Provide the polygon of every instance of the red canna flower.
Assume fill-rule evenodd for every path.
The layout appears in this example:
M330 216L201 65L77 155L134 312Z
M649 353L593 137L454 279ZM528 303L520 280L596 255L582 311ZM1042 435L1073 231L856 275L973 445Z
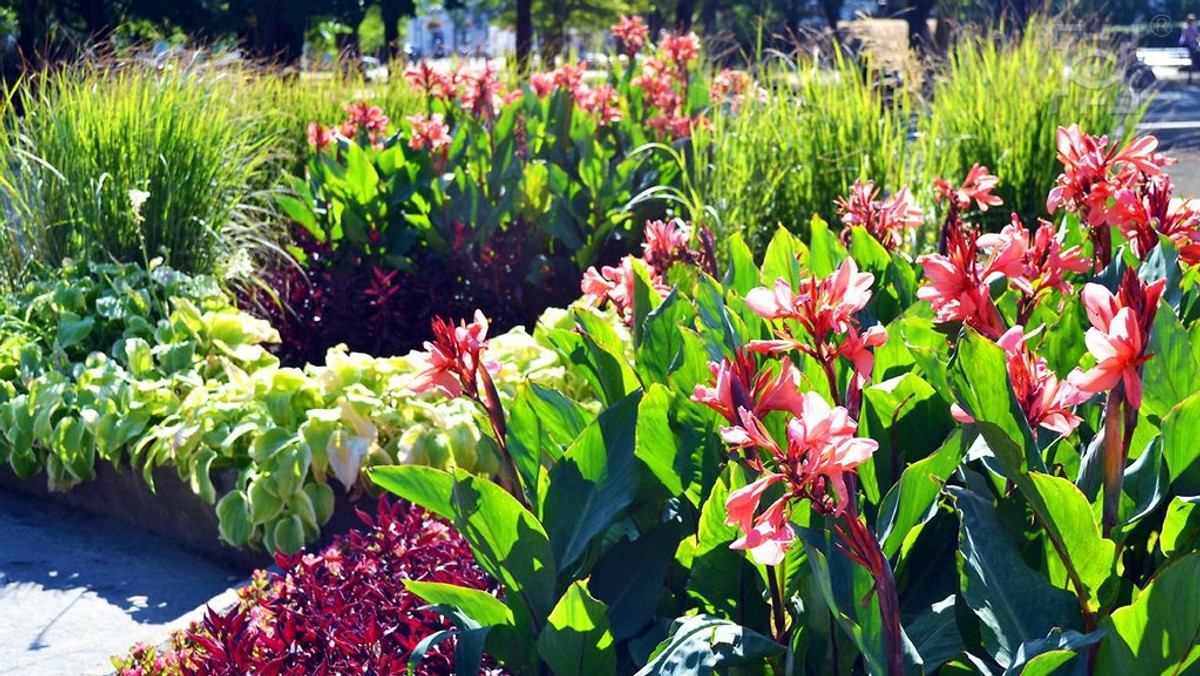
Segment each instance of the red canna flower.
M645 24L640 16L622 16L611 29L611 35L621 43L622 50L626 55L631 57L641 50L649 34L649 28Z
M874 182L857 179L853 185L849 197L837 199L838 212L845 227L842 233L843 240L847 239L851 228L861 226L889 250L895 250L901 245L906 231L920 226L923 221L923 213L912 201L907 186L883 200L879 199L880 190L876 188Z
M462 322L458 327L443 319L437 317L431 325L435 340L424 342L426 352L417 355L424 364L424 368L409 386L413 392L422 393L436 389L449 398L455 398L465 393L472 398L478 398L478 383L479 369L483 368L490 373L499 373L500 365L493 361L484 361L482 355L487 346L488 323L481 311L476 310L473 321L469 323Z
M987 211L989 207L1002 205L1002 199L990 192L999 184L999 178L988 173L987 167L978 164L974 164L961 185L957 188L951 187L942 177L934 180L935 191L939 201L944 198L959 212L966 211L973 200L980 211Z
M799 416L801 409L800 387L802 375L787 357L780 359L778 373L771 367L759 369L752 354L739 350L733 359L726 358L720 362L710 362L708 366L712 376L711 387L696 385L691 400L710 406L732 424L737 424L740 410L749 410L760 418L772 411L787 411Z
M1097 364L1086 372L1077 370L1071 374L1070 380L1082 393L1093 394L1116 389L1121 384L1124 388L1124 396L1134 409L1140 406L1142 397L1141 366L1151 357L1146 352L1151 327L1166 280L1146 285L1138 280L1132 270L1127 270L1117 297L1098 284L1090 283L1085 286L1082 296L1092 327L1086 332L1085 341Z

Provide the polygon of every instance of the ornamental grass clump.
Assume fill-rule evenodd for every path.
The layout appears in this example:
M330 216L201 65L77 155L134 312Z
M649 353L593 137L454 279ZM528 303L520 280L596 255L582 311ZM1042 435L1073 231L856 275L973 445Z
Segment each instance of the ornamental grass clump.
M1034 16L1017 38L985 35L969 37L953 48L945 63L936 70L929 110L917 118L916 127L924 186L939 176L962 176L973 163L985 164L1003 178L996 191L1012 211L1026 219L1039 214L1060 170L1054 159L1056 129L1073 123L1099 134L1110 134L1122 129L1131 136L1144 109L1126 105L1126 92L1118 59L1111 58L1111 46L1055 27L1054 21ZM990 225L998 229L1007 214L998 213Z
M908 181L916 154L907 136L914 103L907 88L888 89L864 73L861 66L838 48L829 68L778 59L769 62L754 77L767 84L761 95L745 98L740 105L716 111L710 125L695 134L696 157L694 170L699 192L719 215L719 222L713 225L719 240L736 231L744 232L753 251L761 254L777 226L784 225L804 235L803 226L814 213L831 222L837 214L835 203L858 179L871 179L892 190Z
M31 260L57 266L64 258L107 258L144 264L158 256L185 273L227 273L233 261L247 262L272 247L268 202L261 193L273 185L270 170L277 138L255 109L230 105L237 92L236 78L191 62L168 63L160 69L143 63L84 64L34 75L15 93L27 114L19 117L10 106L5 119L5 188L11 217L0 236L16 270Z

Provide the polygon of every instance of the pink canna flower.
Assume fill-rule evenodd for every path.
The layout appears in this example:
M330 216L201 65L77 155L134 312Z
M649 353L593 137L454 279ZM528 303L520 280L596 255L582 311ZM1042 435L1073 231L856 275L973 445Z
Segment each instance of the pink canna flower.
M710 362L708 366L712 377L711 386L696 385L691 399L710 407L733 424L738 423L740 410L750 410L756 417L761 417L772 411L787 411L797 416L801 411L800 387L802 375L787 357L780 360L778 371L770 367L759 369L752 354L739 350L733 359L726 358L720 362Z
M443 76L423 60L421 63L406 68L403 74L406 80L415 87L422 90L429 97L442 100L452 100L456 93L456 88L452 77Z
M794 543L795 535L790 523L787 496L779 499L766 509L751 529L744 531L745 535L731 543L730 548L750 551L754 560L760 564L773 566L781 564Z
M767 320L790 319L799 322L816 341L823 341L830 333L848 331L852 315L865 308L870 299L874 276L870 273L860 273L854 260L848 257L837 270L825 279L809 278L801 281L795 293L784 278L777 278L774 289L759 286L746 294L746 304L757 314Z
M390 120L378 106L371 106L364 102L346 105L344 109L348 116L348 121L352 124L360 126L372 134L383 134Z
M1140 178L1159 174L1168 160L1155 153L1159 141L1152 135L1136 138L1123 148L1109 147L1109 140L1106 136L1097 137L1084 134L1075 123L1068 128L1059 127L1056 133L1057 156L1064 169L1047 199L1047 211L1054 213L1061 206L1081 214L1090 226L1098 226L1106 220L1107 201L1119 189Z
M687 34L669 35L664 36L660 42L660 46L667 59L675 63L680 72L686 71L688 64L697 59L701 48L700 38L692 31Z
M837 348L835 355L848 358L853 365L853 384L859 391L869 382L874 366L874 349L885 345L888 340L888 334L883 324L875 324L860 336L856 328L851 327L845 338Z
M772 439L756 415L745 409L740 410L740 425L722 429L722 436L736 448L757 449L765 452L765 464L754 456L748 460L762 472L759 479L745 487L731 493L726 503L727 514L726 523L736 526L745 534L730 547L749 550L756 561L765 565L777 565L793 544L794 536L788 520L790 502L808 497L820 511L840 516L853 501L846 480L858 465L870 458L878 447L875 440L856 438L857 425L844 407L832 407L816 392L808 392L801 396L799 413L789 421L786 429L787 443L784 449ZM784 495L755 518L763 496L768 489L779 483L784 484Z
M1082 273L1091 269L1092 261L1084 256L1078 246L1063 250L1061 242L1056 236L1054 226L1046 220L1040 220L1038 229L1033 236L1014 213L1012 222L999 233L980 235L977 241L978 247L999 252L992 270L1004 275L1020 293L1017 322L1022 324L1028 320L1037 304L1053 290L1063 294L1073 294L1073 287L1066 277L1067 272Z
M484 361L482 355L487 346L488 323L481 311L477 310L471 323L462 322L458 327L438 317L431 323L435 340L424 342L426 352L417 355L424 367L409 386L413 392L422 393L436 389L450 399L466 394L472 398L478 398L478 377L481 368L492 374L499 372L500 365L493 361Z
M581 86L585 68L584 64L580 63L574 64L565 63L553 72L554 82L557 87L568 91L575 95Z
M619 266L605 266L598 270L594 266L585 271L581 284L584 304L592 307L598 307L608 304L613 306L626 324L632 326L634 318L634 258L627 255ZM654 291L665 298L671 290L662 281L661 277L651 271L651 279Z
M745 533L753 529L756 516L763 494L772 486L781 482L786 478L781 474L766 472L755 481L731 492L726 501L727 517L725 521L727 525L736 526Z
M749 73L725 68L714 77L710 93L714 101L727 103L731 110L735 112L744 104L750 101L766 102L768 95L767 91L757 83Z
M1125 398L1134 409L1140 406L1142 397L1141 366L1151 357L1146 352L1150 330L1165 283L1162 279L1147 286L1138 280L1132 270L1127 270L1117 297L1098 284L1089 283L1085 286L1082 296L1092 326L1085 335L1085 344L1098 363L1086 372L1077 370L1070 375L1070 382L1082 392L1088 395L1113 390L1122 384Z
M449 146L453 140L449 132L449 127L445 124L443 114L435 113L427 117L423 114L410 116L406 119L412 126L412 137L409 142L410 147L417 150L428 149L431 154L436 154Z
M496 68L490 63L485 63L482 69L471 71L461 70L455 74L455 80L462 84L462 92L460 98L463 108L470 112L474 117L481 119L488 119L497 114L503 102L500 84L496 77Z
M999 184L999 178L988 173L987 167L974 163L960 187L955 188L951 186L941 177L934 180L935 191L939 200L945 199L959 212L966 211L973 200L980 211L986 211L993 206L998 206L1002 204L1002 199L990 192Z
M844 403L856 412L862 388L869 380L874 362L872 350L886 343L888 336L883 326L878 324L862 333L854 315L864 309L870 300L873 275L859 272L853 259L848 259L826 279L809 278L802 280L794 292L787 280L777 278L774 289L759 287L748 292L745 300L749 308L763 318L781 322L772 326L775 339L750 341L746 349L765 354L777 354L798 350L813 357L824 369L831 393L839 403ZM844 399L839 396L835 364L840 356L849 359L853 367L853 375L847 387ZM798 323L804 332L797 336L789 322Z
M1007 331L997 342L1006 352L1006 364L1013 391L1036 437L1039 425L1067 437L1082 420L1072 412L1072 407L1086 400L1090 396L1082 393L1070 382L1060 380L1043 359L1034 355L1029 349L1021 326L1017 325Z
M592 88L582 85L576 90L576 102L582 110L595 114L598 118L601 125L610 125L620 121L624 115L619 105L619 98L617 92L612 86L606 84Z
M653 269L661 274L665 274L674 262L688 259L691 253L688 246L689 232L686 226L676 219L647 221L644 229L643 260Z
M841 237L846 240L852 227L861 226L889 250L896 250L902 243L906 232L921 225L923 221L923 212L914 204L906 186L884 200L879 199L879 191L872 182L859 179L853 184L849 197L837 199L838 212L845 227Z
M336 142L337 135L335 130L331 128L327 128L315 122L309 122L307 129L307 141L309 145L319 152L332 145Z
M1139 258L1143 258L1158 245L1160 235L1168 237L1177 248L1184 263L1191 266L1200 263L1200 214L1193 210L1191 202L1172 198L1173 186L1168 176L1160 174L1145 178L1138 186L1118 189L1107 213L1107 222L1120 228L1123 235L1131 244L1131 248Z
M685 224L676 220L666 222L652 221L646 224L642 261L645 265L654 291L664 298L670 293L670 287L665 283L666 275L673 264L679 262L700 265L711 265L712 257L689 247L687 243L689 230ZM633 257L627 256L618 267L606 266L598 270L594 266L585 271L581 284L584 304L595 307L611 303L629 326L633 323L634 278ZM702 240L711 243L711 237L705 229L701 229Z
M1105 267L1112 259L1112 246L1109 225L1119 225L1126 218L1131 205L1128 197L1116 200L1123 191L1132 189L1160 173L1169 160L1155 153L1158 142L1154 136L1138 137L1122 148L1109 145L1109 138L1086 135L1075 124L1068 128L1058 128L1056 136L1059 160L1064 167L1047 199L1047 211L1054 214L1060 207L1078 214L1087 226L1096 252L1096 267Z
M641 16L622 16L611 29L611 35L620 42L623 53L631 57L641 50L649 34L649 29L643 21Z
M557 85L554 73L537 72L530 75L529 80L530 87L534 93L539 98L544 98L552 93L557 89Z
M929 283L917 290L918 298L931 301L938 323L961 321L993 340L1003 334L1006 329L1003 320L991 299L987 280L994 275L1010 276L1023 273L1024 245L1016 238L1005 238L993 241L995 250L982 265L978 259L977 235L972 231L965 231L958 227L951 227L946 230L946 255L936 254L925 255L918 259Z

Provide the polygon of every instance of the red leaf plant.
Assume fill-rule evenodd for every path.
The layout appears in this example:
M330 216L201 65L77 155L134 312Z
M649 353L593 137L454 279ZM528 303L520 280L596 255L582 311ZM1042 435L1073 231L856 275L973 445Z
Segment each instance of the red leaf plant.
M427 603L407 590L403 580L438 582L498 593L498 585L477 566L465 541L441 519L404 503L381 500L375 518L359 510L366 528L352 530L319 553L275 554L281 573L258 571L253 583L239 591L239 605L225 614L210 608L202 621L175 635L172 649L160 651L139 644L127 658L113 658L120 676L260 674L405 674L412 651L429 633L450 627L445 618L423 608ZM417 664L416 673L431 675L453 672L453 642L437 645ZM485 656L486 673L502 673Z

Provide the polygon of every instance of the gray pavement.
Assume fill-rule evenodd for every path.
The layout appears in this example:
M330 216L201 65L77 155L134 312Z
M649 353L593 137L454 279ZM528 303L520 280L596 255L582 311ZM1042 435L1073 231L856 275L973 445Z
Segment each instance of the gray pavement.
M217 606L233 598L232 590L248 577L249 572L188 553L167 540L114 522L34 499L0 491L0 675L52 676L110 673L109 656L124 652L137 641L157 642L171 630L199 618L207 601L223 594Z
M1200 73L1195 79L1195 84L1187 85L1186 76L1175 74L1164 77L1160 72L1160 80L1156 86L1148 109L1138 130L1139 134L1152 134L1159 138L1162 151L1178 160L1178 164L1168 169L1176 189L1176 195L1182 197L1200 196Z

